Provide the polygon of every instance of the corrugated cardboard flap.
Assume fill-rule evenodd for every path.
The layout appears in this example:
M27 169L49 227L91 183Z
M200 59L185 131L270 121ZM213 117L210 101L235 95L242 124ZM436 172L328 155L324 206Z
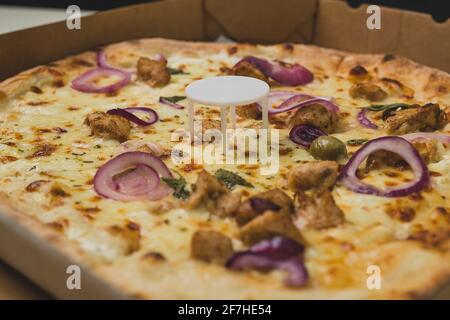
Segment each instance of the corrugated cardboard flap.
M320 0L318 14L314 30L313 42L317 45L327 47L355 52L368 53L395 53L412 59L418 62L444 70L450 71L450 21L443 23L434 22L430 15L381 7L381 29L369 30L366 25L366 21L369 16L366 12L367 5L362 5L356 9L349 6L344 1L328 0Z
M266 43L289 42L310 42L312 34L312 28L317 5L317 0L304 0L300 2L296 0L248 0L244 1L240 0L204 0L205 16L205 34L208 39L215 39L218 35L223 34L232 39L241 42Z

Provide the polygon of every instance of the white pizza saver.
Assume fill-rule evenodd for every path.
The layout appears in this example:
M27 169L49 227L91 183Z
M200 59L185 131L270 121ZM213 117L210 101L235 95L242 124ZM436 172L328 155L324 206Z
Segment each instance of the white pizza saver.
M219 76L195 81L186 87L185 91L188 101L189 130L191 141L193 141L195 136L194 121L194 103L200 104L206 106L215 106L221 108L221 123L222 141L225 155L226 147L226 136L228 111L231 111L230 116L232 128L236 130L236 116L235 112L236 106L246 105L253 103L260 103L262 111L262 128L268 130L268 96L270 89L269 85L265 82L261 80L249 77L239 76Z

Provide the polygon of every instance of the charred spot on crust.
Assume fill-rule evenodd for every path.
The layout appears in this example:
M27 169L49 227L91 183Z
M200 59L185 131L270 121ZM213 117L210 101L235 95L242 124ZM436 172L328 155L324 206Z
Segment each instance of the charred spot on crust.
M69 197L70 195L70 193L66 192L62 187L58 185L54 185L50 190L50 194L55 197L62 197L60 198Z
M17 160L19 159L13 156L5 155L7 156L0 156L0 163L3 164L16 161Z
M83 59L78 58L74 58L70 61L70 65L74 67L80 66L85 67L93 67L94 65L94 64L90 62Z
M166 258L162 253L154 251L152 251L145 253L142 257L142 259L147 260L153 261L157 261L162 262L167 260Z
M227 47L227 51L229 55L232 55L238 52L238 47L236 46L232 46L228 48Z
M409 207L406 207L402 208L392 208L387 210L388 215L392 218L395 219L399 220L402 222L410 222L414 219L415 215L415 211L413 208Z
M364 76L368 75L368 71L362 66L361 65L357 65L350 70L349 74L352 76L356 76L361 77L359 76Z
M291 43L287 43L283 44L283 49L289 52L293 52L294 48L293 44Z
M56 88L60 88L65 86L65 85L64 81L60 79L57 79L53 81L52 86Z
M396 57L392 54L387 54L382 58L382 62L385 62L390 61L396 59Z
M31 86L30 89L30 91L37 94L41 94L43 93L42 89L36 86Z

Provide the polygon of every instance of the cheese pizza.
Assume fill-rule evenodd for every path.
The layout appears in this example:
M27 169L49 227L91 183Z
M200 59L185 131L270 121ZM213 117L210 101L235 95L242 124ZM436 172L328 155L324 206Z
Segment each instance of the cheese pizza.
M28 70L0 83L0 210L56 246L61 253L71 257L129 296L146 299L326 299L413 298L428 297L446 284L450 274L450 127L448 123L450 100L450 77L447 73L421 65L399 56L358 54L298 44L257 45L190 42L161 39L140 39L110 45ZM191 157L181 146L206 148L221 141L202 137L185 141L188 118L185 88L194 81L210 77L231 75L257 78L269 84L269 129L278 132L276 143L278 171L261 175L261 161L207 162ZM261 128L262 107L257 103L237 107L237 128ZM221 128L220 110L212 106L195 105L195 117L202 120L200 133ZM244 150L243 154L249 158L253 153Z

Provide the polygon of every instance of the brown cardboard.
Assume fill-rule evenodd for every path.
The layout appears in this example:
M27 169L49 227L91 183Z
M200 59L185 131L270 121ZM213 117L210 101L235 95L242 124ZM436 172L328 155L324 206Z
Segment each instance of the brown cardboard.
M367 16L364 5L354 10L342 1L331 0L221 0L168 0L107 11L82 18L82 30L68 30L64 22L23 30L0 36L0 80L26 69L106 44L129 39L148 37L162 37L178 39L211 41L221 34L237 41L260 43L295 42L316 44L321 46L356 52L391 53L403 55L424 64L450 71L450 59L448 53L450 49L450 22L436 23L427 15L386 8L382 8L382 30L367 30L366 25ZM14 243L14 246L0 246L0 257L58 298L118 298L123 296L86 270L89 280L87 289L80 292L70 292L62 286L66 275L64 271L70 261L44 240L37 237L0 212L0 243ZM19 277L17 285L10 281L2 281L8 273L0 269L0 298L20 297L24 284ZM450 297L448 285L439 298ZM35 261L43 262L43 267L33 268ZM30 290L21 297L35 297ZM19 290L11 295L8 290Z
M366 12L367 5L362 5L356 9L350 7L345 2L332 0L322 0L319 2L318 15L316 21L313 42L319 46L364 53L393 53L410 58L418 62L450 72L450 21L443 23L434 22L428 15L388 8L381 8L381 30L369 30L366 26L366 20L368 16Z

